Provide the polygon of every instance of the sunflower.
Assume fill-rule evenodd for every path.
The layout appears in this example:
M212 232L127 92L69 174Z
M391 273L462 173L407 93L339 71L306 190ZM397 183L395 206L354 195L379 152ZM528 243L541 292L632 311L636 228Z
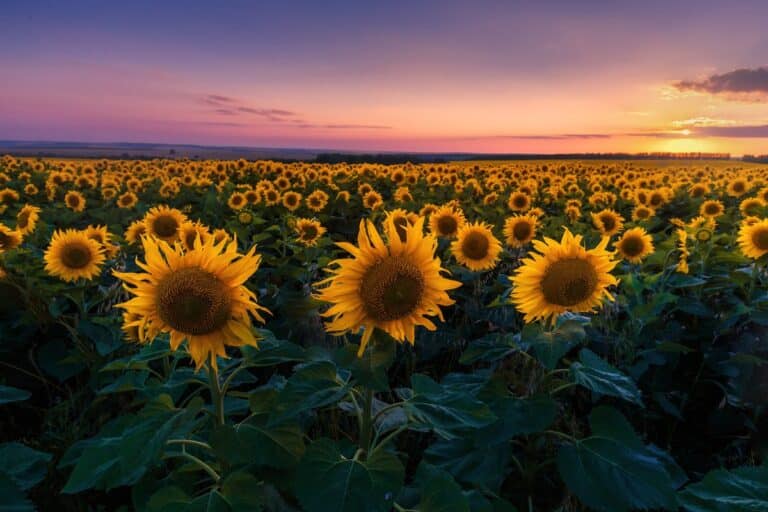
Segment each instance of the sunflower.
M314 246L320 238L326 231L326 228L323 227L320 222L314 219L300 218L296 220L294 228L299 242L306 246Z
M64 200L67 207L72 210L76 212L80 212L84 211L86 204L86 199L80 192L76 191L68 191L65 196Z
M676 270L679 273L688 274L689 272L688 257L690 253L687 246L687 240L688 236L686 230L682 228L676 230L677 239L677 246L680 253Z
M536 234L536 230L538 221L537 217L529 213L526 215L517 215L507 218L504 225L503 233L505 237L505 241L508 246L516 248L521 247L532 241Z
M605 249L609 240L607 236L593 249L586 249L581 245L582 239L581 235L573 235L567 228L560 242L547 238L542 241L537 240L532 243L538 252L525 260L513 278L512 303L522 312L526 323L532 322L540 319L553 322L563 312L589 312L600 306L604 299L613 300L612 296L607 290L608 286L615 285L617 281L610 273L618 261L613 259L613 254Z
M740 203L739 208L740 213L745 217L756 215L758 215L766 205L765 201L758 197L754 197L745 199Z
M407 228L410 224L409 213L403 209L399 208L386 212L385 223L390 222L395 226L397 234L402 242L406 242Z
M467 222L463 212L459 209L455 208L451 205L443 205L430 214L429 221L430 232L437 236L448 238L454 238L462 226Z
M206 226L199 222L195 222L187 221L180 226L179 235L180 239L185 250L189 251L193 250L197 239L199 239L204 243L210 235L209 229Z
M82 278L90 280L99 275L101 266L105 260L104 249L97 241L89 238L84 231L68 230L58 230L54 232L49 246L45 253L44 258L46 264L45 269L49 274L68 282L72 282Z
M362 355L376 327L386 332L399 342L407 341L413 344L415 339L415 327L420 325L435 331L436 325L426 316L436 316L443 321L440 307L454 304L446 291L459 287L460 283L443 277L440 259L435 256L437 241L433 235L423 235L424 218L407 227L406 243L395 234L396 227L390 221L384 225L390 244L385 244L372 222L366 219L360 222L357 246L344 242L336 244L351 254L352 258L340 259L333 262L336 267L329 271L334 275L320 282L317 298L333 305L323 315L332 319L327 323L328 331L336 335L364 330L358 355Z
M742 178L737 178L729 183L726 191L729 196L734 197L739 197L743 195L747 192L749 187L747 181Z
M341 200L347 203L349 202L350 198L350 193L347 191L341 191L337 193L336 198L337 200Z
M26 204L18 213L16 217L17 221L17 230L23 235L25 235L34 232L39 218L40 208L32 205Z
M654 249L652 238L642 227L635 227L625 232L621 238L614 244L619 254L623 258L631 263L640 263L644 258L653 253Z
M117 202L117 206L122 209L130 209L134 207L138 202L138 198L134 192L129 191L119 196Z
M611 209L605 209L599 212L591 214L594 226L605 236L611 236L617 233L623 229L623 217L613 210Z
M643 205L638 205L633 209L632 216L632 220L638 222L647 220L651 218L655 215L655 211L651 208L647 206Z
M139 241L141 236L146 233L146 223L142 220L139 220L132 222L126 230L124 236L125 240L130 244L133 244Z
M527 210L531 207L531 199L529 195L523 192L518 191L511 194L509 198L507 203L509 208L514 211L523 212Z
M11 250L19 246L22 241L22 233L17 230L13 230L1 223L0 224L0 254L6 251Z
M104 248L106 256L109 258L116 256L119 251L119 245L113 244L111 242L111 233L109 233L106 226L96 226L90 225L84 231L88 238L95 240Z
M148 211L144 218L146 233L167 242L173 242L177 240L179 235L179 229L184 222L188 219L180 210L163 205L152 208Z
M380 194L374 190L371 190L363 196L363 205L367 208L371 210L375 210L383 205L383 200L381 194Z
M235 210L239 210L248 204L248 202L244 194L240 192L233 192L230 196L227 203L230 208Z
M451 243L451 251L458 262L473 271L480 271L493 269L498 261L502 247L500 242L493 234L490 225L480 222L466 224L459 229L456 240Z
M715 200L708 200L701 204L699 211L700 215L711 218L715 218L718 217L724 213L725 209L721 201Z
M283 194L282 199L282 204L290 211L294 211L301 206L301 202L302 196L300 193L293 191L288 191Z
M768 254L768 219L764 219L751 225L743 224L739 231L738 242L743 254L749 258L758 259Z
M328 195L324 191L320 190L316 190L308 195L305 201L308 208L313 211L318 212L322 211L325 207L328 201Z
M189 352L198 370L208 361L213 368L217 368L216 355L226 357L225 346L258 345L252 329L251 317L264 323L260 312L270 313L267 309L257 304L255 294L243 285L257 269L261 259L253 247L245 256L238 253L236 242L222 241L216 245L211 237L205 243L197 239L193 250L185 252L179 244L172 246L163 241L144 236L145 263L136 262L146 272L136 273L113 272L124 283L125 289L135 297L118 305L135 319L124 325L124 330L135 326L140 342L150 342L160 333L169 333L171 348L175 351L183 341L187 339Z

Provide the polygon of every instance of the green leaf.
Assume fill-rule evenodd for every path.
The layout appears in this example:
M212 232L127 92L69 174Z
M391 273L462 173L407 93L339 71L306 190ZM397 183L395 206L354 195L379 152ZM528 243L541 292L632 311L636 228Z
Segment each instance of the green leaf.
M426 375L414 374L412 378L412 394L406 401L403 407L418 428L425 430L432 430L437 434L446 439L452 439L459 436L462 432L487 426L495 421L496 417L491 411L486 404L474 398L457 386L441 386Z
M688 486L678 494L685 510L693 512L752 512L768 510L768 466L764 465L759 467L744 466L729 471L722 469L713 470L706 474L702 481Z
M4 473L0 472L0 495L2 502L0 502L0 512L34 512L35 509L33 505L27 498L25 494L15 483L11 478Z
M28 490L41 481L47 473L48 467L48 463L52 457L50 454L38 451L16 442L11 442L0 445L0 461L2 461L0 468L0 474L4 474L9 478L23 491Z
M8 386L0 385L0 405L7 403L9 403L27 400L32 395L29 391Z
M513 342L514 335L510 334L491 334L475 340L471 341L460 357L459 361L461 364L468 365L478 362L492 362L504 358L515 350L515 346Z
M161 359L172 354L168 342L161 340L155 340L152 344L144 346L136 353L129 356L112 361L101 368L100 371L104 372L109 371L140 370L148 370L150 362Z
M642 402L640 392L635 383L631 378L613 366L603 360L589 349L584 349L579 353L580 362L573 362L570 367L570 372L576 383L594 392L623 399L642 406Z
M262 509L264 500L263 495L262 482L254 476L248 473L240 471L232 473L224 480L221 491L224 497L234 510L246 510L256 512Z
M376 391L384 392L390 389L387 371L389 367L395 359L397 346L395 342L389 339L381 340L376 336L361 358L357 356L359 346L355 344L347 344L339 348L334 354L334 358L339 366L349 369L352 373L353 378L360 384Z
M242 353L248 367L264 367L273 366L288 362L303 362L306 358L305 349L300 346L285 340L278 340L271 331L264 329L254 329L262 338L258 343L258 348L252 347L242 347Z
M298 425L288 424L283 424L276 426L267 426L257 418L252 418L248 422L241 424L237 430L237 437L240 443L240 449L246 457L246 462L256 465L278 468L289 468L295 466L304 454L305 449L303 432Z
M564 315L565 320L550 332L545 332L539 324L527 324L522 330L520 343L531 347L536 358L548 369L555 369L560 359L572 349L584 341L586 337L584 326L589 320L584 318Z
M421 491L421 499L418 506L419 512L470 512L469 503L461 488L454 480L450 473L429 464L422 462L419 467L415 476L415 480L420 483Z
M273 425L295 417L303 412L337 403L347 392L348 387L338 374L334 363L327 361L318 361L299 366L288 380L284 388L279 392L271 420Z
M654 509L677 510L678 505L673 480L667 470L668 461L660 458L657 451L645 447L622 415L609 407L598 407L590 417L593 433L591 437L560 446L557 456L557 466L560 474L569 489L587 506L597 510L614 512L629 511L635 509Z
M390 510L394 499L402 485L404 477L404 469L397 457L383 450L375 451L366 461L349 459L342 456L337 445L329 439L320 439L309 446L297 470L294 487L295 493L304 508L309 512L355 512L363 510L375 512L385 512Z

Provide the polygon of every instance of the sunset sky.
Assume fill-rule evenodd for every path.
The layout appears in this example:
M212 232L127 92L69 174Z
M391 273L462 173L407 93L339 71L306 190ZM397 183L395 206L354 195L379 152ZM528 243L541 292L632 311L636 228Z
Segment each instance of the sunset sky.
M355 150L489 152L705 151L768 154L768 3L764 1L432 1L221 1L147 2L3 0L0 15L0 140L150 142Z

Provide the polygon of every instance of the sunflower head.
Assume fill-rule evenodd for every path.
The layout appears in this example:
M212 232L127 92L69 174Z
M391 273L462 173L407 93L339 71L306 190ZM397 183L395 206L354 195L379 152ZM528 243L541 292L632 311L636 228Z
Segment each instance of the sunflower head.
M430 232L437 236L447 238L453 238L457 235L460 228L467 222L463 212L458 208L452 205L446 204L436 209L429 217L429 222Z
M701 204L699 212L700 212L700 215L710 218L716 218L723 214L725 209L721 201L715 200L708 200Z
M72 282L81 279L90 280L99 275L103 263L105 259L104 250L101 244L91 238L84 232L71 230L57 230L53 235L49 246L45 253L44 258L46 264L45 269L49 274L68 282Z
M743 254L749 258L758 259L768 254L768 219L764 219L751 224L744 223L740 229L738 239L739 245Z
M14 249L20 245L22 241L22 236L21 232L17 230L13 230L1 223L0 224L0 253Z
M292 191L288 191L283 194L282 199L282 203L289 211L294 211L300 207L301 203L302 195L297 192Z
M631 263L639 263L649 255L653 253L654 249L652 238L641 226L627 230L623 235L616 243L615 246L620 256Z
M138 273L114 272L115 276L122 280L126 289L134 297L117 306L126 311L124 330L135 329L140 342L149 342L162 332L169 333L172 350L176 350L185 339L188 343L188 349L199 370L208 361L215 369L217 356L227 357L225 346L257 345L257 339L253 332L251 318L264 322L260 312L269 312L257 303L255 295L243 285L257 269L261 260L253 248L245 255L237 254L236 241L222 241L216 245L212 236L202 243L198 238L193 249L185 251L180 244L171 245L151 237L144 237L145 263L136 262L146 272Z
M616 284L616 280L610 273L617 263L611 252L605 251L609 240L605 236L598 246L588 250L581 245L581 235L573 235L566 229L560 242L548 238L533 243L537 253L526 259L512 280L513 286L511 300L518 310L524 314L524 321L531 322L538 320L553 321L561 314L567 312L589 312L600 306L604 299L613 300L612 295L607 290L608 286Z
M611 236L617 233L623 229L623 217L613 210L609 209L605 209L599 212L591 214L592 216L594 226L600 231L603 236Z
M466 224L459 229L457 238L451 245L451 251L458 262L473 271L489 270L495 267L502 249L501 244L492 233L491 226L480 222Z
M17 220L17 230L24 235L34 232L39 218L40 208L32 205L26 204L18 213L16 218Z
M314 219L300 218L296 220L294 228L300 243L306 246L314 246L320 238L326 231L326 228L323 227L320 222Z
M382 195L375 191L375 190L371 190L363 196L363 203L364 207L374 211L383 205L383 200Z
M386 212L385 225L391 223L395 228L396 236L398 236L401 241L405 242L407 234L407 228L410 223L409 212L399 208Z
M84 211L86 204L86 199L80 192L76 191L68 191L65 196L64 200L67 207L72 210L76 212L80 212Z
M233 192L230 196L228 200L228 205L231 209L238 210L242 208L248 204L248 202L244 194L240 192Z
M522 191L518 191L511 194L508 200L508 206L511 210L519 212L523 212L527 210L531 207L531 200L530 195Z
M386 244L371 221L363 220L360 224L357 246L343 242L337 244L354 257L333 261L332 276L318 283L317 298L332 305L323 315L331 318L327 324L328 332L338 335L348 332L355 333L364 328L358 355L362 356L375 328L386 332L399 342L408 341L414 344L416 327L421 325L433 331L437 327L428 316L437 316L442 319L440 307L453 304L446 291L458 287L460 283L446 279L441 274L440 260L435 256L437 242L434 236L422 234L424 219L420 217L415 224L406 227L406 242L401 241L400 236L392 236ZM396 228L388 221L388 231L393 233Z
M182 224L187 221L187 217L180 210L162 205L153 208L148 211L144 218L145 228L146 233L161 240L168 242L173 242L179 239L179 230Z
M118 207L124 209L130 209L134 207L138 202L138 198L134 192L128 191L118 197L117 203Z
M535 238L538 218L530 213L527 215L517 215L507 218L504 225L504 231L505 241L507 245L514 248L521 247L529 243Z

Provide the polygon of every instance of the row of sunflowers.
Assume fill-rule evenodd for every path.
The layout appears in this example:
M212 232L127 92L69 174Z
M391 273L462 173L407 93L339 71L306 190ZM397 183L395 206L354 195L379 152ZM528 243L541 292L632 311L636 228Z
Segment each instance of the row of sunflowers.
M768 177L765 166L728 162L465 162L392 166L231 161L21 159L7 156L0 159L0 273L1 401L9 410L0 448L13 463L2 469L13 507L163 510L599 510L667 509L714 510L744 498L768 504L765 457L768 296Z

